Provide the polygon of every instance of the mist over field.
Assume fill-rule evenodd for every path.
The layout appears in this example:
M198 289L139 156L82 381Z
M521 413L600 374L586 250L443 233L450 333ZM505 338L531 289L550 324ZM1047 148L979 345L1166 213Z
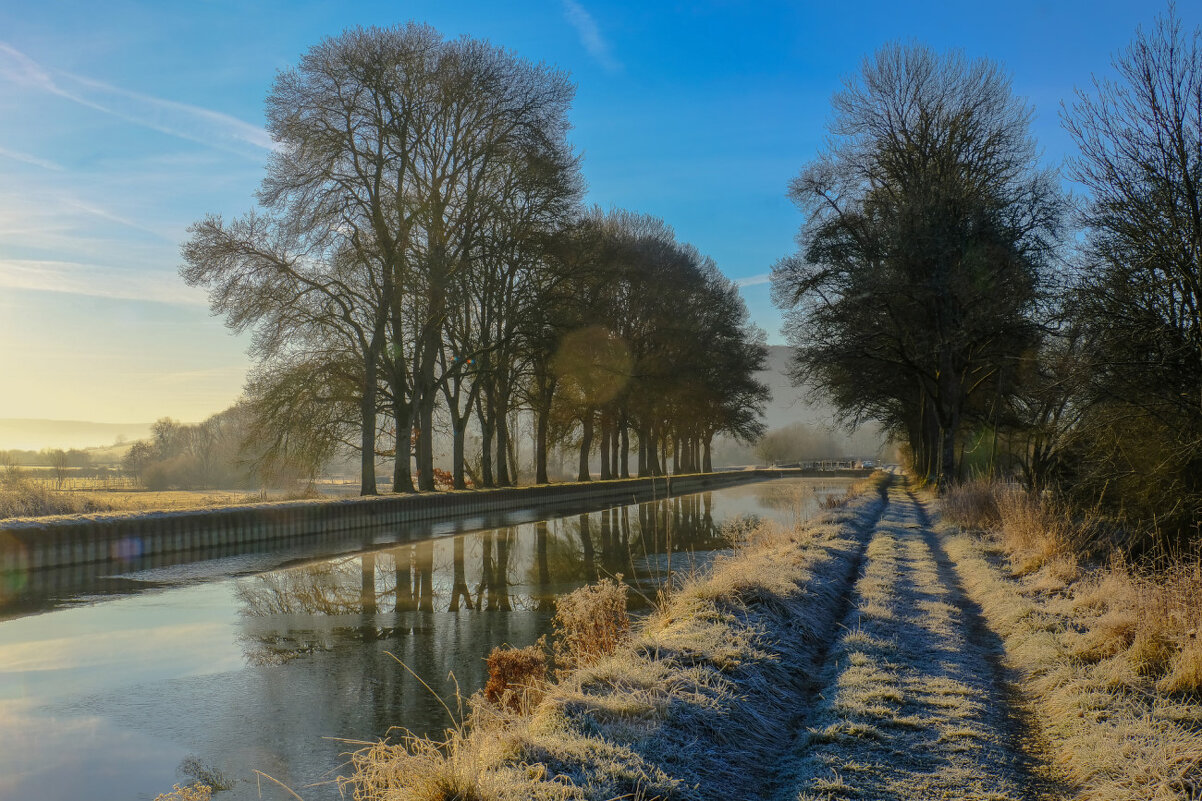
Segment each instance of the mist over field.
M0 450L80 449L107 446L120 441L132 441L149 437L151 432L151 423L107 423L73 420L0 418Z

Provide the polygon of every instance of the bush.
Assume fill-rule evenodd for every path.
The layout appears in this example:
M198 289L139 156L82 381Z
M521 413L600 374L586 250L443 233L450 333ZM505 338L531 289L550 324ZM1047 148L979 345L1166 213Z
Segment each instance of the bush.
M494 648L487 659L488 679L484 691L487 701L497 706L519 713L525 713L534 707L541 698L548 671L545 636L534 645L524 648L500 647Z
M561 675L579 666L590 664L602 657L613 654L629 632L630 623L627 611L627 586L609 579L578 589L558 599L553 623L555 638L556 665Z
M987 529L997 526L1001 520L997 502L997 495L1002 486L986 479L976 479L962 484L952 486L942 497L942 507L944 518L964 529Z

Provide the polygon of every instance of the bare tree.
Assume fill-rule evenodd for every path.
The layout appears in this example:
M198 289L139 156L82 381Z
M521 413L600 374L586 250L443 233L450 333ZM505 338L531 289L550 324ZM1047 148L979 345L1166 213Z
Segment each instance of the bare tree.
M1009 81L996 64L953 54L940 55L923 46L892 44L865 59L861 71L834 96L833 145L790 183L790 195L808 217L798 237L802 250L773 269L773 298L785 309L790 341L799 349L793 377L830 396L850 424L873 418L910 443L917 472L947 482L958 475L956 448L961 427L986 389L995 389L999 369L1038 341L1035 320L1042 280L1056 246L1064 204L1051 174L1037 169L1035 145L1029 134L1030 108L1012 94Z
M1091 193L1082 217L1089 230L1075 303L1070 307L1085 339L1080 350L1089 378L1077 404L1088 404L1090 410L1075 427L1080 461L1071 482L1084 501L1105 504L1128 518L1168 531L1196 530L1202 515L1202 29L1186 32L1172 10L1149 30L1139 30L1132 44L1113 60L1115 78L1095 79L1091 90L1079 92L1076 102L1063 109L1064 124L1081 149L1072 173Z

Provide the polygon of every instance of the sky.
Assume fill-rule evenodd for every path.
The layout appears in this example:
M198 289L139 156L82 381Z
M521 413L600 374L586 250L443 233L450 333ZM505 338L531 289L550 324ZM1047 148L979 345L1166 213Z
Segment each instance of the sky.
M1034 105L1033 132L1047 166L1060 167L1075 149L1059 123L1059 105L1097 74L1108 75L1110 58L1166 8L1144 2L727 2L605 2L594 0L321 3L196 0L187 3L1 0L0 5L0 417L135 422L167 417L197 421L235 402L249 366L246 337L236 337L208 312L204 292L186 287L177 274L187 227L210 212L232 217L250 210L272 141L263 129L263 102L275 75L320 40L354 26L427 22L448 36L471 35L567 70L578 87L571 117L588 187L587 203L659 215L739 283L754 320L781 344L780 317L769 301L768 272L775 261L793 251L801 216L785 197L786 184L825 144L831 96L867 55L888 41L916 41L1000 62L1012 76L1014 91ZM1178 13L1189 28L1202 24L1202 4L1179 4Z

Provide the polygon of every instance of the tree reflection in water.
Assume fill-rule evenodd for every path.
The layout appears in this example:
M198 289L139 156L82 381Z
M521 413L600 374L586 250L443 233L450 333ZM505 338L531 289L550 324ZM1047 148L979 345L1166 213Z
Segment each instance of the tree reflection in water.
M235 590L243 619L242 644L248 660L260 664L277 664L312 653L332 651L345 643L385 641L447 625L461 614L537 612L544 629L557 596L602 577L620 575L637 589L654 590L666 577L659 561L645 559L654 554L722 549L728 544L713 518L711 494L705 493L409 544L364 554L323 561L238 580Z

